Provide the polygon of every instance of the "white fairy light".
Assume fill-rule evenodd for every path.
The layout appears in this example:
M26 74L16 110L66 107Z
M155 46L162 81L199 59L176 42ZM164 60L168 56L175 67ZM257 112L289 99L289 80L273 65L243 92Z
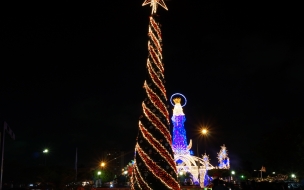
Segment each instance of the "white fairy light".
M167 6L165 5L164 0L145 0L143 4L141 5L144 6L148 4L150 4L150 5L152 8L152 13L156 13L157 9L158 4L159 5L165 9L168 10Z

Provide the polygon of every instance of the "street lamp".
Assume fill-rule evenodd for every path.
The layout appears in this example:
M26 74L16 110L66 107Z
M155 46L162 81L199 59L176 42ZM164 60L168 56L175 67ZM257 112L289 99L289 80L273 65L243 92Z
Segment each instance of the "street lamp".
M49 151L48 149L44 149L43 152L44 155L45 153L44 158L45 156L45 166L46 164L46 155Z
M207 129L202 129L202 134L207 134Z
M199 139L198 137L197 142L197 150L198 164L198 177L199 187L200 185L200 172L199 171L200 167L200 163L199 158L200 158L198 149ZM209 131L205 128L204 127L201 131L202 136L205 136L208 132ZM206 152L206 148L205 146L205 150Z
M101 162L100 166L103 168L105 165L105 163L103 162Z
M182 182L183 178L183 171L180 171L179 173L180 177L179 175L179 181L182 186L183 180Z
M203 128L201 132L203 136L203 137L207 135L208 131L205 127L204 130ZM205 147L205 153L206 151L206 143L204 143Z
M231 171L231 180L233 180L233 176L235 175L235 171Z
M292 179L293 178L296 178L295 174L291 174Z
M101 171L99 171L97 172L98 178L98 185L96 186L100 187L101 185L100 174L101 176Z

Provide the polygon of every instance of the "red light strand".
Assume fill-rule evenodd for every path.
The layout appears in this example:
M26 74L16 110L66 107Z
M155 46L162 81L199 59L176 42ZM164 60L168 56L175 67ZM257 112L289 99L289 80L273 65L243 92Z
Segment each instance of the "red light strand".
M144 102L142 104L144 113L148 119L159 131L163 133L165 138L170 145L172 145L171 136L170 132L168 130L164 124L160 121L158 117L156 117L154 113L152 113L148 107L147 108Z
M149 133L147 129L143 126L141 122L139 124L140 130L147 141L152 145L153 145L154 149L160 153L167 161L170 165L173 170L177 173L176 165L174 161L174 159L171 154L167 151L163 145L153 137L151 133Z
M180 187L177 181L168 173L160 167L144 152L139 145L138 143L136 146L136 148L137 152L144 162L147 168L163 183L169 188L173 189L174 190L179 190L180 188Z
M145 80L144 86L146 90L146 92L149 98L154 105L154 106L158 108L165 117L167 121L167 123L171 122L169 120L169 113L164 104L156 94L156 93L153 92L149 87L146 82Z

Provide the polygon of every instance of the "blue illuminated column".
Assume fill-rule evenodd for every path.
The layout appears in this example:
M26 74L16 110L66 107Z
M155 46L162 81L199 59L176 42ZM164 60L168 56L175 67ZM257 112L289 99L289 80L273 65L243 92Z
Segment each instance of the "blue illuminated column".
M180 105L181 98L177 98L173 99L174 102L175 103L173 111L173 115L171 119L173 123L173 140L172 144L173 150L175 153L179 153L179 154L183 153L187 153L190 151L188 150L187 149L187 144L186 131L184 125L185 119L186 121L185 115L183 112L183 110L181 104Z

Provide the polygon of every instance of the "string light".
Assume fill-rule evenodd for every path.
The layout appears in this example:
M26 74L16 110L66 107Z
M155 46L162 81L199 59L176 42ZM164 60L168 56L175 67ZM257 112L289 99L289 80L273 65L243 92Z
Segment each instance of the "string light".
M147 66L149 74L150 75L153 82L160 90L162 93L163 97L165 97L166 102L167 100L166 91L164 86L163 84L159 78L156 73L152 68L152 67L149 61L148 62Z
M146 90L146 92L149 98L154 105L156 107L161 111L164 116L165 114L165 118L168 119L167 122L169 122L169 113L168 110L167 110L165 105L161 100L156 94L156 93L153 92L151 88L149 88L145 80L144 86Z
M168 10L168 9L165 4L163 0L145 0L143 4L141 5L144 6L148 4L150 4L150 5L152 8L152 13L156 13L157 9L157 5L159 5L163 7L164 9Z
M187 148L187 142L186 131L184 127L184 123L186 119L182 107L180 103L181 102L181 98L174 98L173 100L175 104L174 107L173 111L173 115L171 119L173 123L173 142L172 144L174 153L177 154L189 154L189 150ZM182 94L176 93L180 95L186 100L186 99ZM172 101L173 94L170 99L171 103Z
M230 167L230 161L228 156L228 152L225 146L226 145L221 146L221 149L219 153L218 154L218 158L217 156L219 164L218 168L221 169L229 169Z
M136 148L137 152L142 159L147 165L146 165L149 170L164 184L167 188L176 190L180 189L180 187L178 183L169 173L157 165L141 148L137 143Z
M150 56L155 64L163 74L164 70L164 69L161 63L160 57L158 56L157 55L153 47L152 47L150 44L149 49Z
M135 177L137 182L138 182L141 189L145 189L152 190L151 186L150 188L149 186L145 181L141 175L138 171L138 167L136 165L135 168Z
M166 127L155 114L150 111L150 109L148 109L144 102L142 104L144 113L148 120L150 120L150 121L153 125L154 126L162 133L167 141L168 142L169 142L171 146L172 143L171 141L171 137L170 133Z
M170 165L172 169L176 171L176 166L173 158L163 145L162 145L153 137L151 133L149 133L147 129L143 126L141 122L139 124L140 130L143 134L143 135L148 142L153 146L155 150L159 152L167 161Z
M160 42L157 40L155 35L153 34L155 33L149 32L149 35L151 39L154 43L155 44L157 49L159 51L159 55L161 56L162 59L161 51L162 53L162 50Z
M164 66L162 62L162 43L160 25L155 20L156 14L154 14L149 18L148 38L149 36L148 47L148 56L147 63L148 77L144 82L144 86L146 97L142 104L143 113L140 117L139 122L139 131L135 148L135 160L132 173L130 186L132 190L143 189L160 189L164 190L167 189L180 190L179 184L177 181L177 171L172 149L172 141L170 132L168 129L170 124L169 113L166 106L167 101L166 90L164 84ZM150 4L152 7L152 13L156 12L157 5L160 5L166 9L166 6L162 0L146 0L143 5Z
M185 96L179 93L176 93L171 96L170 101L174 107L173 111L173 115L171 119L173 123L173 140L172 144L174 155L175 162L177 163L177 171L185 171L191 173L193 177L193 181L196 183L199 183L200 187L204 187L208 185L208 180L207 170L214 168L209 161L209 157L205 154L202 158L190 155L190 150L192 146L192 141L187 145L186 131L184 125L186 119L182 107L186 105L187 100L186 100ZM181 105L181 96L184 100L184 105ZM202 166L201 170L198 166Z
M154 26L152 27L153 29L156 33L158 37L158 39L162 39L161 31L158 24L156 23L152 16L150 16L150 25Z

